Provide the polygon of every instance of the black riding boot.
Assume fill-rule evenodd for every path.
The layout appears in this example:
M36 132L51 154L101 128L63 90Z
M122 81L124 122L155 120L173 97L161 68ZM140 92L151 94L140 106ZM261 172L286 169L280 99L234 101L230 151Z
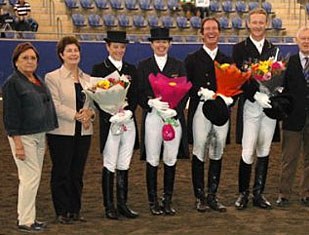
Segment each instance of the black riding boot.
M114 206L113 199L113 187L114 177L114 173L109 171L108 169L104 167L103 169L102 176L102 187L104 203L106 217L110 219L118 219L118 215L116 210Z
M248 202L249 198L249 189L250 181L252 166L251 164L246 164L241 157L240 161L239 170L238 180L239 182L239 192L240 194L236 202L235 203L235 207L239 210L241 210L247 207Z
M263 193L266 181L268 168L269 156L265 156L267 157L261 157L257 158L256 168L255 169L255 182L253 188L253 205L257 207L259 207L263 209L271 209L271 204L263 195Z
M175 174L176 168L176 164L172 166L168 166L164 164L164 192L162 200L162 206L163 212L167 215L174 215L176 214L176 210L175 209L171 207L172 201L172 197L174 185Z
M128 170L117 170L117 207L118 213L128 218L134 218L138 217L138 213L130 209L127 205L128 185Z
M206 200L204 188L204 162L200 161L194 154L192 157L192 163L191 167L192 175L192 182L193 184L194 194L196 198L196 203L195 205L198 212L204 212L209 210L209 208L206 203Z
M158 167L154 167L147 163L146 166L146 175L147 187L149 204L151 213L154 215L159 215L163 214L163 212L160 207L157 196L157 173Z
M220 203L216 197L216 195L220 180L221 168L222 163L222 159L218 160L211 160L210 158L209 162L208 181L208 189L207 202L209 207L214 210L221 212L226 212L226 207Z

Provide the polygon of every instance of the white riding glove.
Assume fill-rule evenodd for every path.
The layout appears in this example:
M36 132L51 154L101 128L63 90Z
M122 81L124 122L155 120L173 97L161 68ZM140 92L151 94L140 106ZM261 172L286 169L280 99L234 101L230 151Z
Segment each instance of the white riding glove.
M154 108L159 111L165 110L169 108L169 104L166 102L161 101L161 97L157 97L159 98L149 99L148 101L148 105L152 108Z
M218 96L220 96L224 101L227 106L229 106L233 103L233 99L230 97L225 96L221 94L218 94Z
M124 110L124 111L116 113L116 114L112 116L109 120L111 123L125 123L131 120L133 113L132 115L132 111L128 110Z
M164 110L160 110L159 113L160 116L165 120L169 118L175 117L177 114L176 110L168 108L169 109Z
M259 105L264 108L272 108L271 104L270 104L271 102L267 94L262 93L260 92L256 92L254 96L254 98Z
M197 96L201 96L201 100L207 101L208 100L214 99L215 92L206 88L203 88L201 87L197 94L199 95Z

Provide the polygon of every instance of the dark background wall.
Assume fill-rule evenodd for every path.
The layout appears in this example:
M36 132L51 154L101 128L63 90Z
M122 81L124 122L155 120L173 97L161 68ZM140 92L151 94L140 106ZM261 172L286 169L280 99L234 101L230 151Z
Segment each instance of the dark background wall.
M60 66L58 58L56 54L56 42L47 41L34 41L33 44L38 49L40 56L39 66L37 72L39 76L44 77L44 75ZM80 66L84 72L90 74L93 65L102 61L106 57L107 53L105 43L99 42L82 42L81 44L82 56ZM0 86L12 72L11 56L13 51L17 44L22 41L13 41L1 40L0 43ZM133 43L128 45L125 60L128 62L136 65L140 60L149 56L152 55L152 51L150 47L149 43ZM170 55L183 60L187 54L192 52L201 47L201 44L180 44L174 43L170 50ZM294 44L279 45L280 48L283 55L297 53L297 46ZM231 55L232 51L232 44L220 44L218 48L228 55Z

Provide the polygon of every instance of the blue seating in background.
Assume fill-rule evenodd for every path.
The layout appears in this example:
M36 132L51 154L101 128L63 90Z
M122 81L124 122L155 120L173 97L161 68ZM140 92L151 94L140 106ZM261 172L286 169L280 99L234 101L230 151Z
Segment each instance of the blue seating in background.
M252 10L259 7L259 3L254 1L252 1L248 3L248 8L250 12Z
M125 8L128 10L138 10L137 3L137 1L135 0L125 0Z
M65 4L67 8L71 10L74 9L79 8L79 6L76 0L65 0Z
M198 42L199 40L198 36L196 35L189 35L185 36L186 43L187 42Z
M178 28L181 29L185 29L190 27L187 22L187 18L183 16L178 16L176 19L176 23Z
M95 37L97 41L104 41L104 38L106 38L106 34L97 34Z
M201 18L197 16L194 16L190 18L190 23L192 28L196 29L200 29L201 27Z
M137 28L143 28L147 26L147 24L144 17L141 15L136 15L134 16L133 17L133 25Z
M94 27L99 27L103 26L102 22L101 21L101 17L99 15L95 14L90 14L88 17L88 22L89 26Z
M10 5L13 6L18 3L18 0L9 0Z
M149 0L139 0L139 3L140 9L144 11L148 11L153 10L153 7L151 5L151 1Z
M116 10L120 10L124 9L123 5L122 4L122 0L110 0L110 4L112 9Z
M94 8L93 1L91 0L80 0L80 4L83 9L93 9Z
M112 14L104 14L103 17L103 22L106 27L115 27L117 26L116 17Z
M274 14L274 12L272 10L272 4L269 2L262 2L262 7L267 13L268 14Z
M161 18L162 26L168 28L173 28L177 27L175 25L174 18L170 16L162 16Z
M227 17L223 16L218 19L218 20L220 24L221 29L224 30L231 29L230 22L229 24L229 19Z
M155 10L160 11L165 11L167 10L167 6L165 4L163 0L154 0L153 5Z
M74 26L80 28L78 27L83 27L87 26L85 22L85 18L84 15L83 15L79 13L74 13L76 14L72 14L72 18L73 24Z
M129 16L125 14L121 14L117 17L118 19L118 23L120 27L124 27L124 28L133 26L131 25Z
M148 24L150 28L157 27L159 26L159 18L155 15L149 15L147 18Z
M167 5L168 9L171 11L177 11L181 10L181 7L178 0L168 0Z
M246 3L243 1L237 1L235 4L235 9L238 14L247 13L248 11Z
M94 0L95 4L97 9L102 10L109 9L108 2L108 0Z
M0 6L2 6L6 5L6 4L5 0L0 0Z
M221 12L220 5L218 1L214 0L215 1L210 1L209 10L213 13L217 13Z
M236 17L232 18L232 28L235 30L241 30L246 28L244 27L242 18L238 17L240 16L234 16Z
M273 18L271 23L272 25L272 27L273 29L278 31L279 30L285 30L285 28L283 27L281 18L276 17L274 18Z
M94 35L88 34L81 34L80 36L80 40L85 41L90 41L94 39L93 36Z
M222 4L222 10L226 13L231 13L235 12L235 10L233 6L233 3L229 0L225 0L227 1L223 1Z

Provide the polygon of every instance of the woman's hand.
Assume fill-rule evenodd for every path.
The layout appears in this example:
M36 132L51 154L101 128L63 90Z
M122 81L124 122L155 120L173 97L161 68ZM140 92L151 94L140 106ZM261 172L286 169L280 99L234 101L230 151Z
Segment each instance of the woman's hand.
M76 120L80 121L85 129L88 129L90 127L90 123L92 119L93 119L95 114L93 110L91 109L86 108L85 110L84 108L82 109L78 112L76 113L75 118Z
M22 160L22 161L26 159L24 147L22 142L20 136L14 136L12 137L15 145L15 157L20 160Z

